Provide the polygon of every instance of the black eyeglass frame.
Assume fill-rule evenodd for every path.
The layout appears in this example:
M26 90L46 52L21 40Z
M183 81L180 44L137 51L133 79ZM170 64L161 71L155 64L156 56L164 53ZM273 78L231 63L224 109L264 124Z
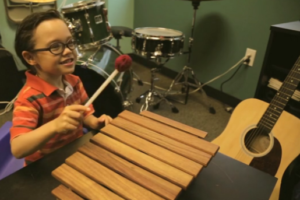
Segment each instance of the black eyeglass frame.
M64 51L66 47L70 49L70 50L74 50L76 47L76 42L73 40L70 41L66 43L58 42L57 42L53 44L52 45L61 44L63 48L62 49L60 53L54 53L50 50L55 47L51 47L51 46L47 48L43 48L31 50L30 52L37 52L44 51L48 51L53 54L56 55L61 55ZM72 49L69 45L71 45L69 44L74 45Z

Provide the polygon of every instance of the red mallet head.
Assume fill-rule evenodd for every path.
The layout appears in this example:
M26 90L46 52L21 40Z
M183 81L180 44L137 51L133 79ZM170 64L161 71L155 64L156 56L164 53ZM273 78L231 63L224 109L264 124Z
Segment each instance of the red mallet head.
M127 70L131 67L132 63L132 60L130 56L126 55L122 55L118 57L115 61L115 69L116 69L120 72L126 71Z

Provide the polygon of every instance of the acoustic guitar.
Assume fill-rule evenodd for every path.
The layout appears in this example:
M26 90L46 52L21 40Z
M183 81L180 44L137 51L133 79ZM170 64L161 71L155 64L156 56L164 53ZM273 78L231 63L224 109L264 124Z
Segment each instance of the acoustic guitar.
M269 103L253 98L242 101L235 109L225 129L212 143L216 144L220 146L219 152L220 152L239 161L275 176L278 180L272 193L270 200L279 200L281 181L284 173L286 169L290 164L300 153L300 119L289 113L283 110L294 93L300 81L300 56L274 97Z

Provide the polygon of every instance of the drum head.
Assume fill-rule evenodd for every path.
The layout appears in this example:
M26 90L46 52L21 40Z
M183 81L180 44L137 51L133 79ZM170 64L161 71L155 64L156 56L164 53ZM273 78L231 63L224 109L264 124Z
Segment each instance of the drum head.
M116 58L121 54L113 50L104 45L98 50L96 49L87 51L83 51L83 56L78 60L73 74L79 76L88 95L90 98L106 80L109 76L115 69L114 65ZM98 96L92 104L93 104L95 111L94 115L97 117L101 116L103 113L109 115L114 118L115 117L124 110L123 102L131 89L131 76L129 71L125 71L121 79L118 75L117 77L110 82L100 95ZM89 65L87 66L82 63L86 62L90 57L94 54L93 61L89 61ZM122 83L118 84L120 80ZM120 91L116 90L118 87ZM95 51L97 53L94 55Z
M70 13L88 9L105 4L106 3L102 0L88 0L84 1L81 1L74 3L66 5L63 7L62 8L62 13Z
M122 103L123 98L122 100L121 96L117 95L115 89L114 85L110 84L104 89L104 90L95 100L92 104L93 104L95 111L94 116L99 117L103 114L109 115L113 118L115 117L124 110ZM88 96L91 97L105 81L107 79L102 76L93 70L88 68L85 68L79 65L76 65L75 70L73 74L79 76L87 93Z
M149 36L160 37L158 36L169 37L176 37L181 36L184 34L181 32L176 30L164 28L148 27L144 27L146 28L139 28L135 29L135 32L142 35Z

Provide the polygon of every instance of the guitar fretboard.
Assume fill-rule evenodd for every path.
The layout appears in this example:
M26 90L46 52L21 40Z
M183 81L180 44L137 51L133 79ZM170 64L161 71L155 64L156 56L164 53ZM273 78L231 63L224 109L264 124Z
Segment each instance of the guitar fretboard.
M270 132L273 128L279 118L285 107L287 103L290 99L294 93L300 81L300 57L299 55L298 59L286 78L282 85L270 103L270 104L260 121L259 120L258 127L259 127L263 128Z

